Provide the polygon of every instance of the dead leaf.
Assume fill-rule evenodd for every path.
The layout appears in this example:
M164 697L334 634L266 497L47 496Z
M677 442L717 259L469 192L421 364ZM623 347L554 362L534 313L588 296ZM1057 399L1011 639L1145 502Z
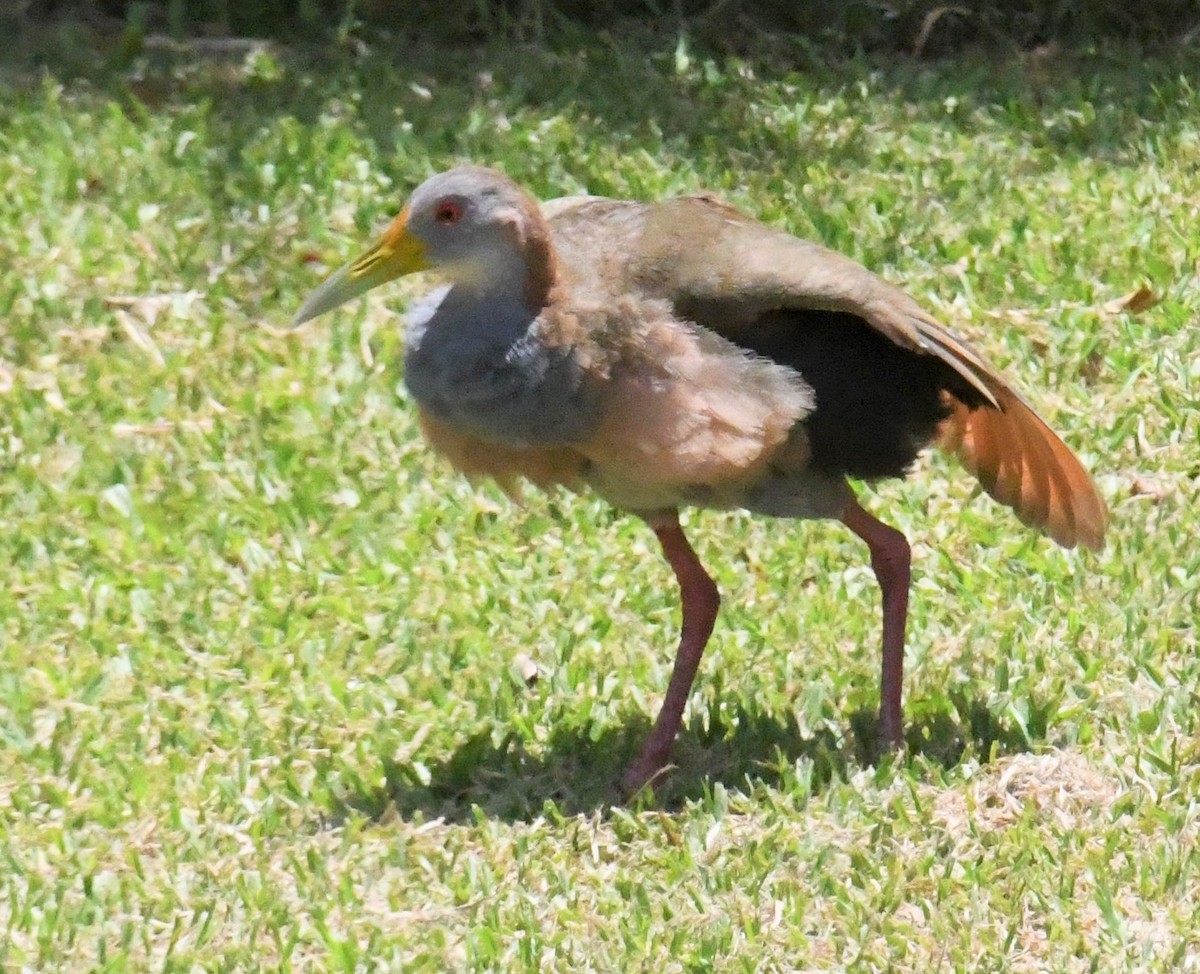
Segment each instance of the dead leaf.
M1097 349L1089 353L1080 364L1079 369L1079 373L1086 381L1093 382L1098 379L1102 371L1105 361L1103 354Z
M1136 290L1109 302L1104 305L1104 312L1109 315L1116 315L1122 313L1139 314L1154 306L1162 299L1149 288L1143 285Z
M57 356L43 356L38 360L38 369L22 369L20 375L23 386L28 390L41 392L46 403L53 410L59 412L68 412L67 405L59 387L57 376L58 360Z
M527 655L523 653L519 653L514 656L512 664L514 670L527 686L531 686L538 681L540 674L536 663Z
M123 309L117 308L113 313L126 336L133 344L147 354L158 368L165 367L165 360L158 347L147 331L141 327L134 317Z
M76 329L62 329L57 336L67 345L86 350L93 350L99 348L111 335L111 328L101 325L87 326Z
M152 295L120 295L105 297L104 302L108 308L119 308L132 310L146 325L153 327L159 316L170 305L171 299L169 294L156 294Z
M120 422L113 425L111 429L112 434L118 438L128 438L136 436L161 436L173 433L175 429L175 423L169 420L157 420L152 422L139 424Z
M1040 354L1045 354L1051 351L1053 345L1044 323L1046 312L1031 312L1017 308L1007 308L999 311L985 311L987 316L996 320L1005 322L1019 330L1034 350Z
M135 246L147 259L153 263L160 263L160 255L148 236L141 232L135 230L130 233L129 238Z
M115 424L110 428L116 438L129 438L141 436L150 437L171 435L177 432L193 432L208 433L213 429L214 423L211 417L202 416L194 419L175 420L161 419L143 423L120 422Z
M193 306L202 296L197 290L140 295L115 295L104 298L106 307L127 309L132 312L148 326L153 327L161 315L168 310L177 317L185 317L189 315Z
M1144 498L1156 503L1160 502L1171 493L1170 485L1160 478L1142 474L1135 474L1130 483L1130 496Z

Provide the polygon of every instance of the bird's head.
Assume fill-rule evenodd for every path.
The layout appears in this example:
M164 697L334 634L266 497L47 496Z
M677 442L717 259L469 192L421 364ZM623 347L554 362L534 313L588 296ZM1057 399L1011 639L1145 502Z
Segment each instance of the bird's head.
M307 298L292 320L297 326L382 284L409 274L427 270L439 271L449 282L479 292L481 297L500 298L512 293L534 311L545 301L554 280L554 261L549 232L536 204L519 186L498 171L480 167L461 167L436 175L420 185L380 239L365 253L333 274Z

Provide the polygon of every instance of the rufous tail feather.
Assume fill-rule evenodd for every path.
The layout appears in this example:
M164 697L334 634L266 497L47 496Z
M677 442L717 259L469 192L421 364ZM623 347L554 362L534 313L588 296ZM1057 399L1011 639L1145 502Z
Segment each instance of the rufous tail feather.
M941 428L940 447L956 455L994 498L1013 509L1022 522L1043 531L1067 549L1079 544L1097 551L1102 547L1107 520L1106 508L1090 478L1075 455L1013 391L996 385L991 389L1000 409L983 406L973 409L947 395L951 411Z

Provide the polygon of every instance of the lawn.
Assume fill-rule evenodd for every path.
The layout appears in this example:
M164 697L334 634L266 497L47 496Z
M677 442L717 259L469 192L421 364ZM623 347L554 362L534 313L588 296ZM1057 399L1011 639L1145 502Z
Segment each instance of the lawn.
M548 53L514 44L465 51L403 45L128 50L111 40L55 29L0 54L0 598L0 969L14 971L1200 971L1199 545L1196 506L1200 461L1200 106L1193 49L1149 55L1123 49L937 63L857 59L830 66L776 46L770 59L709 59L670 37ZM915 577L905 685L910 747L902 759L874 760L879 596L862 545L840 526L691 512L685 523L726 598L668 779L652 798L625 806L615 785L663 695L678 629L677 591L650 531L592 498L530 493L522 505L458 478L423 447L401 379L402 310L419 285L396 285L294 333L286 325L305 293L373 236L426 174L467 159L500 166L543 198L577 191L648 198L707 187L769 222L848 253L908 290L1005 368L1095 472L1113 522L1102 554L1065 552L1024 528L944 456L924 458L910 481L862 489L866 505L910 535Z

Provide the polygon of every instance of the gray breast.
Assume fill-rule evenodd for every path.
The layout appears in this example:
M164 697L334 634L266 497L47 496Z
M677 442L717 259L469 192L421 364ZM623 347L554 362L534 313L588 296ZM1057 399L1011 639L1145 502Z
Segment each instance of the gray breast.
M405 384L420 406L433 417L479 437L508 446L551 446L578 442L593 429L599 417L598 398L572 350L547 347L538 340L538 320L521 307L501 302L488 306L454 288L440 288L411 309L406 337Z

